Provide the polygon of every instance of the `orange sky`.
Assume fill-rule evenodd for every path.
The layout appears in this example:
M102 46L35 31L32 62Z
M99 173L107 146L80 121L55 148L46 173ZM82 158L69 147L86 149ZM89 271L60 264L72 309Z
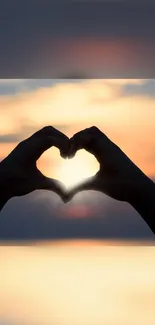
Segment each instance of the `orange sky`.
M34 131L44 126L49 124L53 125L70 137L77 131L95 124L125 151L142 170L150 176L154 176L155 172L154 142L155 134L155 98L148 96L143 96L142 94L124 95L123 90L123 86L129 83L132 85L142 85L146 80L120 80L115 80L86 80L82 82L58 83L51 87L39 88L37 90L27 91L21 88L20 92L15 95L6 95L0 96L0 108L1 118L0 135L16 134L20 134L21 140L30 135ZM47 174L51 176L57 175L61 165L58 152L55 148L43 155L39 163L40 168ZM13 143L6 142L1 144L1 157L5 157L16 144L15 140ZM47 168L50 161L50 169Z
M154 313L155 305L155 278L154 247L106 246L104 242L62 242L38 246L0 246L0 325L28 325L104 325L154 325L155 321ZM146 80L87 80L80 82L60 82L51 86L28 91L23 82L19 92L14 95L10 94L0 96L0 112L1 116L0 137L1 159L5 157L19 142L41 127L51 124L69 136L84 128L95 125L108 135L146 174L153 178L155 174L155 159L154 150L155 128L155 97L138 93L131 95L124 93L123 87L129 83L133 86L142 85ZM72 179L76 175L94 174L99 167L94 157L83 151L79 152L67 168L57 149L53 148L43 155L38 163L39 168L48 176L57 177L65 182L68 168ZM76 200L76 209L71 203L66 210L67 216L91 216L91 207L81 201L80 205ZM49 202L53 202L50 195ZM12 205L9 201L8 208ZM17 135L19 140L15 140Z

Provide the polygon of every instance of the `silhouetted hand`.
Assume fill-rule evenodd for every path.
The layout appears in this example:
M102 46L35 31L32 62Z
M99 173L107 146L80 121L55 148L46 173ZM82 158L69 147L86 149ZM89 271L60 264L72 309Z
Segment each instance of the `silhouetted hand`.
M128 202L136 209L145 220L155 234L155 185L124 153L124 152L96 127L91 127L77 133L70 140L70 148L68 156L71 159L79 149L85 149L96 157L100 165L100 169L95 176L91 177L81 184L71 190L68 194L68 200L72 198L77 193L84 190L91 190L100 191L115 199Z
M95 156L98 161L100 165L100 169L95 176L89 178L85 182L74 188L70 194L73 195L78 192L84 190L95 190L100 191L106 194L115 199L123 201L127 201L131 192L137 183L136 184L137 177L141 176L142 172L134 164L121 150L117 145L113 143L110 139L97 128L95 127L91 127L79 132L73 136L70 140L71 146L68 157L71 158L74 156L79 149L84 149Z
M68 151L69 145L69 139L63 134L51 126L47 126L37 132L27 139L18 144L16 148L0 163L0 187L1 193L0 197L3 197L3 201L8 201L8 199L15 196L19 196L27 194L35 190L44 189L53 191L59 195L62 199L65 195L65 187L59 181L44 176L38 169L36 165L36 162L43 153L46 150L53 146L57 147L60 151L61 156L65 158Z

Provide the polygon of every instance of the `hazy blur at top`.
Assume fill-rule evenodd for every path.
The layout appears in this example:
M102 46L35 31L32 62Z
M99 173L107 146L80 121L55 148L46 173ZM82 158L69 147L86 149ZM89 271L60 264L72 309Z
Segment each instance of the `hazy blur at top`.
M114 1L90 1L86 0L80 1L76 0L64 1L57 0L57 2L46 0L38 1L34 0L30 1L17 1L11 2L7 0L1 4L0 19L0 78L92 78L155 78L155 26L154 22L155 10L155 3L148 1L128 1L130 0Z

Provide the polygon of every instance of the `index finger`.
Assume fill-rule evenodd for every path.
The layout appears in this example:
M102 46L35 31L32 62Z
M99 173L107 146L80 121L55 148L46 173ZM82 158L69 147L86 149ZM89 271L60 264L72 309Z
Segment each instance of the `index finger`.
M30 143L34 144L34 148L35 147L35 143L40 143L43 149L42 148L42 153L50 147L52 146L52 138L53 140L53 146L56 146L60 151L61 156L64 158L66 157L69 149L69 138L64 134L58 130L51 126L47 126L34 133L33 135L26 139L26 142L30 144ZM51 138L50 140L48 139Z
M44 127L33 134L27 139L39 138L37 137L52 136L64 138L68 138L67 136L57 129L52 126L46 126Z
M77 151L81 149L85 149L86 150L92 154L99 160L102 149L101 141L105 140L104 139L104 135L98 128L94 127L90 127L75 134L70 140L70 148L68 156L68 158L72 158L75 155Z
M26 140L25 143L21 144L23 145L21 148L23 152L19 154L23 157L21 158L28 161L37 161L43 153L51 147L54 146L60 150L60 153L63 158L65 158L64 152L68 152L69 144L69 139L67 139L49 136L50 137L38 138L34 138L33 140L29 141Z

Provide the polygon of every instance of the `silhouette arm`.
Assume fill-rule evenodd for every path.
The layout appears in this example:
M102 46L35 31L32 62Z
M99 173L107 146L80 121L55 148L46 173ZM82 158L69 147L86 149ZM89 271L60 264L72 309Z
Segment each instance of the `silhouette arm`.
M2 194L0 198L0 212L9 199L7 196L6 194L6 196Z
M9 194L10 190L10 189L8 181L8 177L9 177L8 175L6 176L4 171L1 167L2 163L0 163L0 212L4 206L11 197L12 197L10 193Z
M37 161L44 152L45 151L54 146L60 150L60 155L65 158L66 156L66 152L68 152L69 140L66 136L56 129L51 126L46 126L18 144L13 150L5 159L0 162L0 211L2 209L9 199L20 196L28 194L36 190L48 190L54 192L60 196L62 200L65 198L66 194L64 185L60 181L45 176L41 172L37 167Z
M155 235L155 183L150 179L130 160L128 156L99 129L94 126L76 133L70 140L71 144L69 154L69 158L73 158L78 150L83 149L94 155L100 164L100 168L96 175L87 179L81 184L72 189L69 196L72 197L77 193L84 190L92 190L99 191L117 200L129 203L141 216Z
M155 235L155 186L154 182L145 175L143 173L144 177L142 177L142 182L137 182L137 184L134 189L132 193L129 193L129 198L128 202L141 216L150 228Z

